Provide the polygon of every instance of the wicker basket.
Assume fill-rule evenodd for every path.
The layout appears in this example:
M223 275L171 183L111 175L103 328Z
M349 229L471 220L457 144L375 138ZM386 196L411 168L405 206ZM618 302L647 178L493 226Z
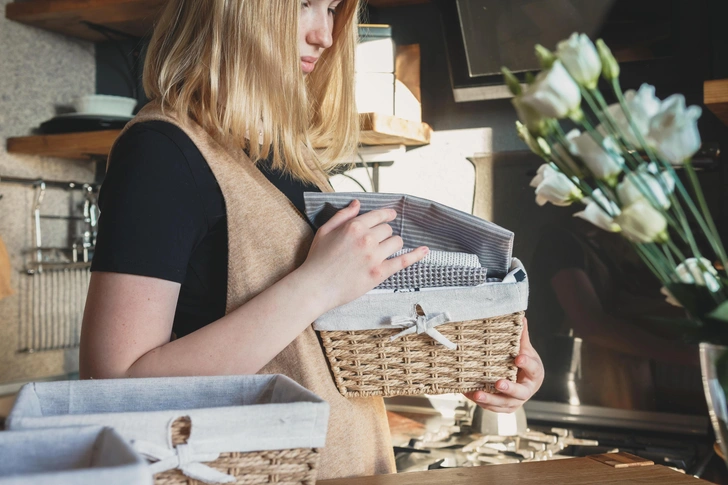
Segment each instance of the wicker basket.
M151 460L148 470L157 484L201 484L232 480L235 484L315 484L320 449L325 445L329 411L329 404L288 378L280 375L188 377L49 382L28 384L22 388L6 424L10 430L35 429L51 429L90 424L112 427L140 454Z
M0 485L130 485L153 485L153 478L145 459L133 450L131 446L112 428L98 426L75 426L53 429L36 429L0 432Z
M315 485L320 454L317 449L307 448L281 450L252 452L244 453L221 453L217 460L206 463L206 465L236 478L236 484L254 485L265 484L298 485ZM189 478L178 469L174 469L154 475L154 485L205 485L203 482ZM176 420L172 426L172 439L173 445L185 444L190 435L191 429L191 421L187 416Z
M438 276L435 280L398 278L395 287L377 288L353 301L330 310L316 320L313 328L319 332L336 385L343 396L348 397L459 393L480 390L495 392L495 383L502 378L515 381L517 372L514 361L520 349L523 313L527 309L529 288L526 273L520 261L512 257L514 233L492 223L426 199L398 194L305 193L306 215L313 225L319 227L355 198L361 202L360 213L383 208L394 208L398 214L390 224L393 234L401 237L405 248L414 248L425 245L434 251L470 255L477 258L479 265L468 268L487 271L488 280L476 282L439 277L458 265L450 262L429 263L429 270Z
M328 360L338 389L346 397L383 396L459 393L481 390L495 392L495 381L505 378L515 382L517 370L513 362L519 351L523 311L500 317L445 324L438 327L439 332L457 345L457 350L449 350L426 335L410 335L391 341L391 337L400 331L391 329L352 331L324 331L320 333Z

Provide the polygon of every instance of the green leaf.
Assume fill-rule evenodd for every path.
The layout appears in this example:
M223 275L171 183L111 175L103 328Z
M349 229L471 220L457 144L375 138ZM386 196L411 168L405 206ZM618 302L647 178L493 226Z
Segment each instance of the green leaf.
M716 362L716 370L718 379L725 393L728 388L728 351L724 351L721 355Z
M708 317L712 319L718 320L722 322L728 322L728 301L718 306L718 307L708 314Z
M707 287L692 284L680 283L671 283L666 285L671 294L675 297L690 315L699 319L706 317L716 308L716 303Z

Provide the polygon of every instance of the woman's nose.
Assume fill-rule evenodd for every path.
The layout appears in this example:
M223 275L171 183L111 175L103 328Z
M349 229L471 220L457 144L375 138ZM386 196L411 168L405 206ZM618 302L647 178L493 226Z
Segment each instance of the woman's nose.
M325 49L330 47L333 43L332 32L333 24L333 20L329 19L328 14L323 18L317 18L308 33L307 38L309 44Z

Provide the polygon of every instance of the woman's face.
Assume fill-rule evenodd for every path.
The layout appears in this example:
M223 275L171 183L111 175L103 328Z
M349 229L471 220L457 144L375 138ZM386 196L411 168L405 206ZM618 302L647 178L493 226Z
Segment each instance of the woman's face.
M313 71L317 62L324 50L332 45L332 35L337 6L345 0L302 0L299 18L298 42L301 68L304 75Z

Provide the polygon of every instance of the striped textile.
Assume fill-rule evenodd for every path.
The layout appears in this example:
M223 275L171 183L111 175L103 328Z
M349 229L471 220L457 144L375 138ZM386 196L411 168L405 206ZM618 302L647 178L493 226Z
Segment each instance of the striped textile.
M431 250L477 254L482 267L487 268L489 276L502 277L508 272L511 262L514 234L498 225L471 215L429 200L402 194L372 193L325 193L305 192L304 196L307 216L315 227L319 227L327 221L339 210L347 206L352 200L357 199L361 202L361 213L383 208L391 208L397 210L397 218L389 224L393 227L393 233L403 238L405 247L428 246Z

